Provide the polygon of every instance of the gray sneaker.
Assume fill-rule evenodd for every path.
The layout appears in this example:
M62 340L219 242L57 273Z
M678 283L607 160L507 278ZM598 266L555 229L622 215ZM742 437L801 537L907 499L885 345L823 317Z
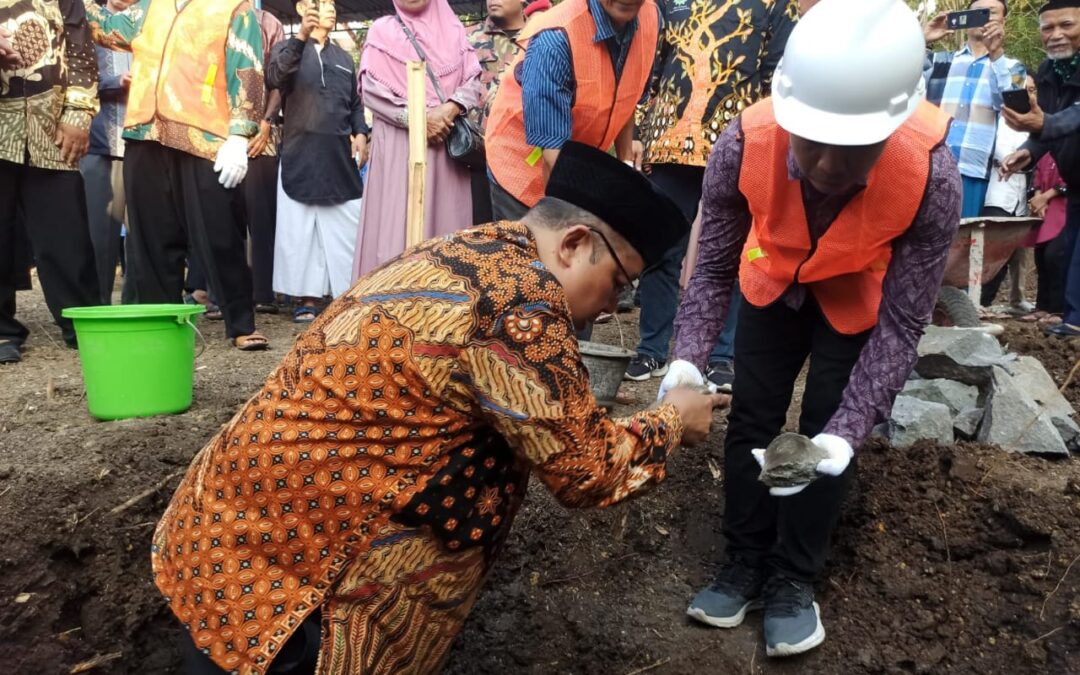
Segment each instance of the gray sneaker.
M741 624L747 612L760 609L762 605L761 596L764 579L763 571L759 567L750 565L736 557L726 562L714 582L698 593L687 609L687 614L698 621L714 627L733 628Z
M644 354L638 353L629 363L624 375L624 379L634 381L645 381L653 377L662 377L667 373L668 367L665 361Z
M820 609L814 598L814 591L812 585L774 574L768 581L763 591L765 608L764 629L767 655L771 657L791 656L808 651L821 644L825 637L825 631L820 619Z
M708 367L705 375L708 385L717 392L724 393L731 393L734 380L734 367L732 361L724 359L711 363Z

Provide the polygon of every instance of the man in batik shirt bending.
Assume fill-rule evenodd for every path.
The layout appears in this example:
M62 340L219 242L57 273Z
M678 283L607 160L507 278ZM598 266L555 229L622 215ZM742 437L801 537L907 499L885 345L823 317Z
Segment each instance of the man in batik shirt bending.
M436 672L473 604L523 497L532 472L568 507L608 506L663 480L667 457L678 445L703 441L722 396L675 388L655 409L610 420L594 399L575 339L575 327L614 307L620 291L685 234L689 226L676 205L640 174L599 150L573 143L564 146L542 200L519 222L503 222L428 241L362 278L318 317L260 389L195 459L157 529L152 556L157 585L184 626L189 672L312 673L331 674Z

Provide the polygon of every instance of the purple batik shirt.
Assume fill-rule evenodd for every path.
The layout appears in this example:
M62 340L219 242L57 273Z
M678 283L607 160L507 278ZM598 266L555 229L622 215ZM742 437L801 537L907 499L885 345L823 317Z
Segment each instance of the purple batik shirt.
M930 319L943 275L948 250L958 228L961 202L961 182L955 159L943 144L932 152L928 186L910 229L892 242L892 256L883 283L878 322L858 358L838 409L823 431L846 439L854 449L863 443L875 424L886 419L917 358L917 343ZM740 257L752 223L747 201L738 188L743 149L743 137L739 120L734 120L723 133L710 154L703 183L702 218L697 264L682 299L675 322L675 356L702 368L723 326L738 273ZM824 195L803 181L802 194L811 238L817 240L862 186L842 196ZM801 307L807 288L793 283L781 300L796 310ZM788 165L790 179L801 180L801 173L790 154Z

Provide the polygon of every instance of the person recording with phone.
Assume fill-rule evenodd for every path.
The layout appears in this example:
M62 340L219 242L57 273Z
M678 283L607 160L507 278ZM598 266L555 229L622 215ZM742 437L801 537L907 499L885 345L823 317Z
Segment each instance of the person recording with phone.
M1080 240L1077 236L1080 225L1080 201L1073 192L1080 192L1080 71L1080 0L1052 0L1039 9L1040 36L1048 57L1040 66L1035 77L1036 93L1029 95L1027 113L1006 108L1003 114L1008 125L1015 130L1030 133L1029 139L1021 148L1003 160L1001 170L1002 178L1006 179L1016 172L1031 169L1047 152L1053 156L1064 184L1060 193L1067 197L1065 236L1067 256L1063 322L1046 328L1048 334L1063 337L1080 337L1080 257L1076 250Z
M319 312L318 303L325 296L341 296L351 284L352 266L361 206L362 184L354 157L363 157L369 132L357 87L357 76L351 55L329 38L336 25L336 7L333 0L300 0L295 7L302 20L298 34L274 47L266 71L267 86L281 91L285 116L281 165L277 186L278 201L273 279L273 291L300 299L292 317L295 323L311 323Z
M924 67L924 78L927 84L927 100L954 118L946 142L958 162L963 184L963 202L962 217L975 217L981 214L990 180L998 117L1003 105L1002 92L1023 86L1027 71L1021 62L1004 54L1004 25L1008 10L1007 0L973 0L964 12L939 13L923 27L925 42L929 46L961 28L966 29L967 38L960 50L928 52Z

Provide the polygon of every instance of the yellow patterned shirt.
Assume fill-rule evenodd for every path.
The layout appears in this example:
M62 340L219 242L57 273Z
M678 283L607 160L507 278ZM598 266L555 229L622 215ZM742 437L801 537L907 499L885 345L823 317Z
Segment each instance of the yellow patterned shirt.
M665 405L621 419L609 419L591 394L562 287L538 259L535 240L523 224L500 223L430 240L365 276L328 308L298 340L265 384L195 459L158 527L152 557L157 585L198 645L226 670L261 674L305 615L325 603L336 617L366 594L370 584L346 581L372 563L369 556L379 537L401 540L394 528L423 535L421 548L463 563L462 573L476 581L471 556L490 560L504 538L532 472L568 507L605 506L622 500L664 479L667 456L681 441L682 425L673 405ZM355 665L340 672L369 672Z
M649 99L638 134L645 147L645 161L704 167L715 142L729 122L768 91L771 76L782 55L788 35L798 16L798 3L794 0L659 0L664 23Z
M251 138L256 134L264 111L265 87L263 72L263 38L261 26L249 2L241 2L234 12L226 41L224 68L230 114L228 134ZM147 123L125 127L123 138L130 140L150 140L212 161L225 139L209 132L182 124L159 115ZM131 51L133 41L141 32L151 0L141 0L122 12L110 13L98 6L94 0L83 0L95 41L103 47L123 51ZM188 0L180 0L179 5L183 6Z

